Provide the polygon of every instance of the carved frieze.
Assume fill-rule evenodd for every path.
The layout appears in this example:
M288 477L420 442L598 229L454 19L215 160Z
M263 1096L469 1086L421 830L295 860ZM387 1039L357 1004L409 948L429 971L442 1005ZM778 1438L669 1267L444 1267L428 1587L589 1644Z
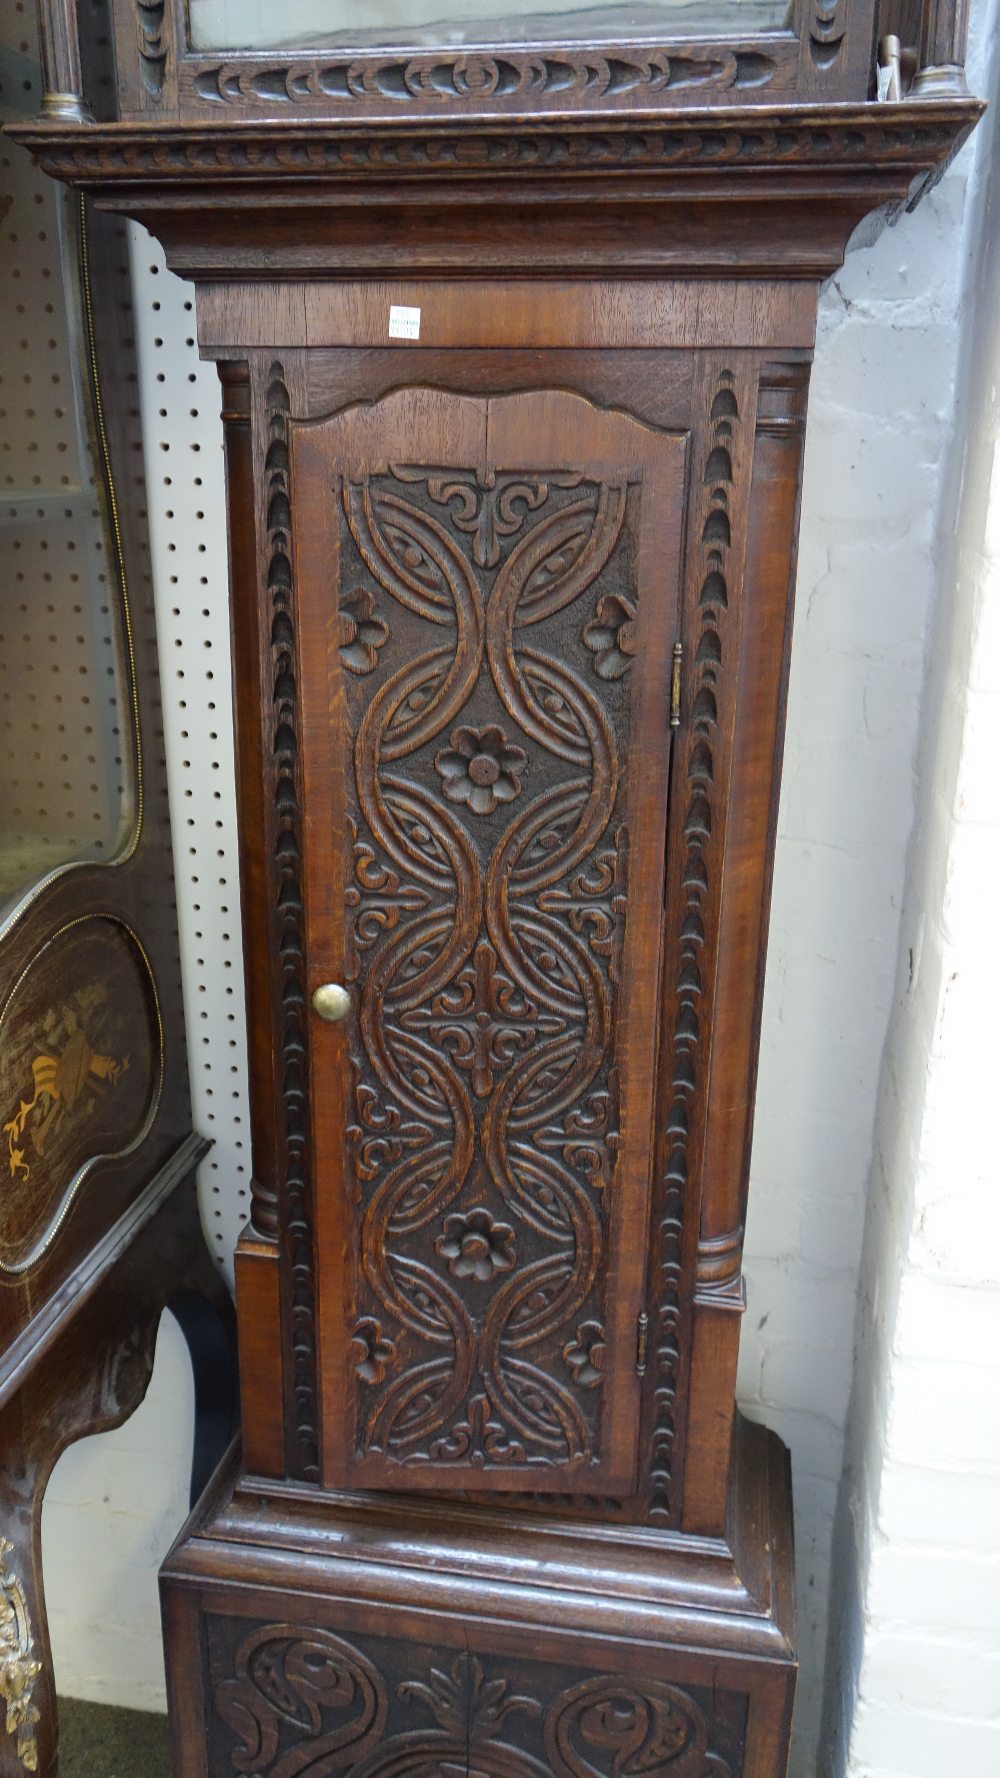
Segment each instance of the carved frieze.
M735 98L772 83L779 69L775 57L747 44L734 48L716 41L702 46L624 48L603 54L599 49L553 47L544 53L508 50L496 55L481 51L437 52L391 57L376 54L266 62L204 61L184 71L193 97L209 105L272 108L276 105L307 109L369 108L381 101L411 107L435 102L446 107L467 100L539 104L552 99L562 107L574 102L647 104L684 95L689 88L709 93L732 92Z
M807 166L826 173L849 167L928 170L972 128L981 108L970 101L937 104L932 115L918 106L810 108L808 112L774 107L749 119L722 112L709 124L681 115L610 130L579 124L537 124L534 128L470 122L447 134L420 122L406 130L347 128L317 120L307 133L270 121L264 130L239 120L223 128L166 125L140 136L124 136L98 125L79 130L22 125L16 132L52 176L88 184L133 179L203 184L268 174L280 178L383 178L403 172L437 178L458 169L475 173L668 170L694 167L776 169Z
M738 1778L747 1703L738 1693L686 1689L659 1679L575 1672L570 1668L469 1651L432 1653L417 1643L369 1636L363 1644L327 1629L279 1622L251 1629L210 1620L210 1651L215 1682L212 1742L221 1771L271 1778L294 1772L350 1772L357 1778L440 1778L442 1774L473 1774L477 1778L637 1778L646 1772L666 1778Z

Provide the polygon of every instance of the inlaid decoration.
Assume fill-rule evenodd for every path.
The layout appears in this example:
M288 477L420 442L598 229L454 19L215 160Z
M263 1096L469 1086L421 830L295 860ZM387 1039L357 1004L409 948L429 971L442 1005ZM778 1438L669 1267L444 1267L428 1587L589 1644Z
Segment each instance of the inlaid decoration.
M81 1011L69 999L59 1011L51 1010L44 1022L49 1049L31 1059L32 1095L22 1100L13 1118L2 1127L7 1140L9 1177L31 1179L32 1167L28 1153L41 1160L47 1143L62 1120L84 1119L92 1115L103 1089L116 1086L129 1067L129 1056L116 1057L95 1053L82 1020L95 1013L107 995L100 985L82 991L75 997Z
M0 1274L26 1271L50 1247L95 1161L125 1152L142 1138L158 1098L162 1060L158 1005L148 962L135 936L117 920L97 917L79 920L57 934L26 969L0 1012Z

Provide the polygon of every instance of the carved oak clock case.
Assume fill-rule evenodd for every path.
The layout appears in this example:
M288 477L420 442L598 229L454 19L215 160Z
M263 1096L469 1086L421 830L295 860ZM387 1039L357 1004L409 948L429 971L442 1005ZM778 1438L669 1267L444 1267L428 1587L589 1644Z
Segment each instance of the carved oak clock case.
M795 1668L789 1479L781 1445L734 1414L744 1216L808 386L818 291L866 215L911 201L979 114L963 88L961 14L838 8L597 8L519 6L475 29L455 0L434 24L335 28L331 10L113 4L118 114L94 123L81 96L73 10L50 3L51 94L42 121L22 132L46 169L147 223L197 289L201 350L220 364L225 427L254 1157L253 1215L237 1255L244 1440L166 1563L162 1584L179 1775L481 1773L497 1778L772 1778L785 1770Z

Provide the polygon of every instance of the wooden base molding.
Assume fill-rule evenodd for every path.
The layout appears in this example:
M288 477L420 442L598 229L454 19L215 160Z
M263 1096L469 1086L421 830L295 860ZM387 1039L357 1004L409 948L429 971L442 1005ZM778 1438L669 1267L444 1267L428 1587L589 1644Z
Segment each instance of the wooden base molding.
M162 1579L176 1778L347 1771L377 1778L455 1771L511 1778L614 1778L614 1774L662 1770L673 1778L771 1778L781 1770L795 1675L788 1456L775 1436L741 1421L735 1442L729 1534L717 1539L616 1531L505 1511L362 1494L338 1496L241 1480L235 1453L164 1564Z

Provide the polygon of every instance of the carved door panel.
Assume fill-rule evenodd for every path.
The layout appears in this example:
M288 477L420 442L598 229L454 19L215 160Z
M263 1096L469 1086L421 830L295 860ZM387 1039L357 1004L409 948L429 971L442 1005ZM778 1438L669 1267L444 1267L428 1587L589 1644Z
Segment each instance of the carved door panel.
M633 1483L638 1416L637 1331L644 1293L670 741L670 666L677 611L685 442L564 392L474 399L414 387L292 431L304 803L308 985L347 984L352 1008L342 1024L311 1023L312 1111L319 1242L323 1475L328 1483L372 1486L626 1492Z

